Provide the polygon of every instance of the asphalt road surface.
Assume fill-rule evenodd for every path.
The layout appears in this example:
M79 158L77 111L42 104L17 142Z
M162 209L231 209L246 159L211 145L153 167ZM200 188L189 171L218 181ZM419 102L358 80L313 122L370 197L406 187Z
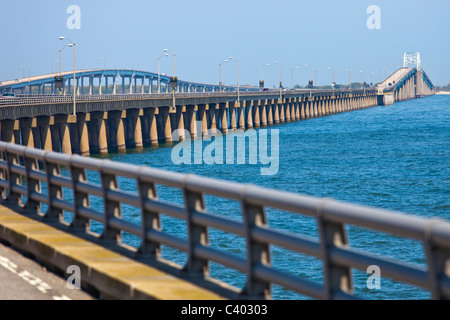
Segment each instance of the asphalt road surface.
M95 298L81 290L75 288L69 289L65 279L47 270L40 264L26 257L12 248L0 243L0 300L91 300Z

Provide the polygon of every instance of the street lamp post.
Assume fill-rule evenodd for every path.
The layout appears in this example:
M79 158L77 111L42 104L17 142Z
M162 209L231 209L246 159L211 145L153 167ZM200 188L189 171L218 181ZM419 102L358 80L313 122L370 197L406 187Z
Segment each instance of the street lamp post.
M352 90L351 83L351 77L352 71L348 69L346 69L344 70L348 72L348 76L349 86L350 91Z
M312 70L311 66L309 66L306 64L305 63L304 67L309 67L310 72L310 74L308 86L310 89L310 98L312 95L312 83L311 85L312 79Z
M319 69L315 71L315 74L314 87L318 86L317 85L317 72L322 70L320 67Z
M238 101L237 101L239 104L240 100L239 85L239 61L237 58L236 62L237 60L237 85Z
M270 64L266 64L262 66L261 67L261 75L260 88L263 89L264 87L263 71L264 66L268 66L266 67L270 66Z
M160 80L161 82L160 77L160 60L163 56L164 57L169 55L166 53L168 50L169 49L163 49L163 50L165 53L160 56L157 60L158 60L158 93L160 93Z
M337 72L340 70L335 70L330 68L329 66L327 69L332 71L332 84L331 84L333 92L333 96L334 96L335 88L335 72Z
M77 87L76 80L76 54L75 43L66 37L61 36L60 35L59 40L63 40L65 39L69 41L70 42L68 45L69 47L73 47L74 52L73 57L73 64L74 68L73 73L73 78L74 82L73 89L73 114L76 115L76 91Z
M294 89L294 77L293 79L294 70L299 68L297 65L296 67L291 69L291 75L292 85L292 89Z
M232 57L228 57L230 58L226 59L219 63L219 91L222 92L222 88L221 75L221 67L222 63L227 62L230 60L232 60Z
M280 90L280 99L282 99L282 66L280 63L280 82L279 86ZM279 61L275 61L273 62L274 64L278 62Z

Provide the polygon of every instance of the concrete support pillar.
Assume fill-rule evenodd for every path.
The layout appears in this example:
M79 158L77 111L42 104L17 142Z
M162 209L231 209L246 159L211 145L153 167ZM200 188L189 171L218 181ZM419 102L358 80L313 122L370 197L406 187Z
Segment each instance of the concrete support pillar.
M188 118L190 129L191 139L196 139L198 135L197 134L196 118L195 107L194 105L190 105L186 106L186 115Z
M305 119L305 115L304 106L303 98L298 98L298 112L299 120L303 120Z
M216 135L217 131L216 112L217 104L213 103L209 104L209 113L208 111L210 122L210 127L211 135ZM205 90L205 87L204 88Z
M39 116L41 117L37 117L37 126L39 129L40 133L41 143L42 149L47 151L52 151L51 131L50 130L50 117L48 116ZM70 141L70 134L68 140Z
M159 145L158 139L157 124L155 115L156 109L152 108L148 108L147 111L147 116L149 123L149 131L151 146L155 147Z
M273 100L269 100L267 106L267 121L269 126L273 125L274 121L273 119L274 105L272 101Z
M131 141L130 142L134 147L139 149L144 147L143 146L143 138L142 121L140 115L144 116L143 115L143 110L139 109L129 109L127 110L128 126L129 126L128 131L130 134L129 136Z
M259 104L259 100L254 100L253 102L252 111L252 115L254 122L254 128L259 128L260 126L260 115Z
M234 102L230 102L228 103L229 107L229 111L230 127L233 132L235 132L237 128L236 115L236 109L235 104Z
M246 120L247 127L248 129L253 128L253 123L252 110L251 101L246 101L245 104L245 110Z
M183 108L183 106L177 106L176 109L176 126L178 130L179 140L179 141L183 141L185 140L185 136L184 129L185 129L184 124L184 114L183 110L185 107Z
M15 120L2 120L1 125L1 127L2 141L15 143L14 132L14 126Z
M33 135L32 126L33 119L31 118L21 118L20 121L20 129L21 133L22 141L21 140L23 146L34 148L34 139Z
M287 101L284 106L285 106L284 111L285 109L285 122L289 123L291 122L290 109L290 103L291 102Z
M93 93L93 80L94 80L93 76L89 76L89 95L92 95Z
M53 145L53 150L61 150L62 153L67 154L72 154L72 150L73 140L72 136L76 136L76 141L75 145L77 150L79 150L79 140L80 142L77 126L79 122L72 118L72 124L74 129L71 135L68 122L69 116L61 114L54 116L54 122L53 126L57 129L52 131L52 135L54 133L58 135L57 137L52 137L52 142L58 143L58 145ZM77 119L81 117L81 123L85 125L85 122L82 114L77 114ZM87 141L87 148L89 151L89 145ZM87 131L85 136L87 139Z
M263 127L267 127L267 115L266 100L262 100L261 102L260 109L260 125Z
M90 156L89 135L86 120L86 114L82 113L77 113L77 123L76 123L78 131L79 141L79 146L80 154L84 156ZM66 142L63 138L62 149L62 153L69 153L69 146L65 146ZM67 122L60 122L60 131L62 132L68 129L67 126ZM73 150L70 146L70 152ZM67 117L66 120L67 121Z
M309 112L310 118L314 118L315 116L315 109L316 99L318 98L313 98L312 102L311 100L310 103L310 108Z
M169 108L167 107L160 107L159 110L163 120L164 132L165 143L170 144L173 142L172 137L172 130L171 119L169 113Z
M285 123L285 105L282 101L279 105L279 122L281 123Z
M108 113L106 112L94 112L96 113L91 113L91 121L94 114L95 114L96 118L96 125L95 127L97 135L96 134L98 148L98 152L101 154L108 154L108 142L106 130L106 125L105 121L108 117Z
M241 102L236 102L234 105L237 111L237 117L238 125L239 129L244 130L245 130L245 121L244 112L244 108Z
M296 101L295 103L294 99L291 99L290 107L291 107L290 115L291 117L291 121L296 121Z
M227 109L227 105L226 103L222 103L220 104L219 105L219 116L221 120L221 130L224 135L228 133L228 124Z
M274 124L278 124L280 123L279 112L280 104L276 102L273 106L273 120Z
M198 117L198 121L201 121L202 125L202 137L204 138L208 137L208 127L207 123L206 106L205 104L200 104L199 106L198 104L198 109L197 113Z

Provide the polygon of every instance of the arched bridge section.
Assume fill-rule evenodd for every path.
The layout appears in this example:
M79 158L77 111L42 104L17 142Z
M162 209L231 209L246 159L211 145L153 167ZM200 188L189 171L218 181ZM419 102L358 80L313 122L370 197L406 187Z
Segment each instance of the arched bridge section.
M110 94L159 93L166 93L171 92L170 85L170 76L163 74L159 74L145 71L121 69L93 69L89 70L77 70L75 73L77 95ZM12 92L22 94L73 94L74 75L73 71L62 72L5 81L0 82L0 93L7 92ZM238 86L223 86L178 80L177 85L174 91L182 93L197 92L235 91ZM240 91L255 91L260 89L256 87L240 86ZM58 89L56 80L61 80L62 89Z
M399 69L381 83L378 87L379 94L393 94L393 101L401 101L423 97L435 94L435 87L429 78L423 70L415 68L408 68L404 67Z

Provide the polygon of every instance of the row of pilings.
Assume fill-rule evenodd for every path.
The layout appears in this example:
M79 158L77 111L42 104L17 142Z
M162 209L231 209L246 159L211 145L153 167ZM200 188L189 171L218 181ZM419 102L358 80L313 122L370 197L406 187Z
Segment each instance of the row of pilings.
M168 107L128 108L124 110L98 111L73 115L59 114L52 116L40 116L33 118L26 117L13 120L1 120L1 140L26 146L70 154L79 154L87 156L91 154L105 154L113 152L124 152L128 149L172 143L174 129L186 129L177 132L189 132L192 139L207 135L208 130L221 130L223 135L240 129L244 130L269 126L371 107L378 105L376 93L350 94L338 96L308 97L302 97L282 99L267 99L232 101L225 102ZM196 121L202 122L201 128L202 133L197 131ZM180 136L180 141L185 137Z
M414 75L410 77L404 82L402 86L395 90L394 95L394 100L395 102L408 100L431 95L435 93L434 89L430 88L424 80L423 71L418 70Z

